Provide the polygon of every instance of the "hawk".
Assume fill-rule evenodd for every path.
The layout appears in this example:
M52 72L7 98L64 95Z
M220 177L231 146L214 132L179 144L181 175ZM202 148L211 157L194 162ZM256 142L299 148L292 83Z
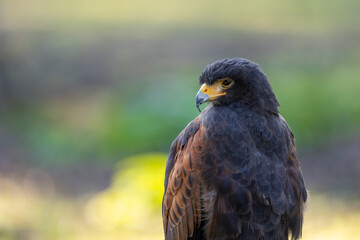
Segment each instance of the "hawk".
M296 154L293 133L278 110L279 104L267 78L258 64L242 58L227 58L207 65L200 76L199 81L201 87L196 96L196 107L200 110L200 105L205 102L211 103L177 136L171 146L165 170L165 188L162 207L163 225L166 240L205 240L209 239L224 240L231 239L252 240L269 239L284 240L289 238L296 239L301 238L304 206L307 198L307 194L299 161Z

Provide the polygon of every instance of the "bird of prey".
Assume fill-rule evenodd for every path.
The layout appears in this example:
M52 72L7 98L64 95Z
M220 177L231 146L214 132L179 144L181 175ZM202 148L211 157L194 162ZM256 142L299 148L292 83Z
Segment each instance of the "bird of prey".
M227 58L207 65L200 76L199 81L201 87L196 96L196 105L200 112L200 105L205 102L210 103L178 136L171 145L165 173L165 189L162 206L163 224L166 240L226 240L230 239L247 240L274 240L297 239L301 237L304 210L307 194L300 165L296 153L293 134L278 110L279 104L266 76L258 64L242 58Z

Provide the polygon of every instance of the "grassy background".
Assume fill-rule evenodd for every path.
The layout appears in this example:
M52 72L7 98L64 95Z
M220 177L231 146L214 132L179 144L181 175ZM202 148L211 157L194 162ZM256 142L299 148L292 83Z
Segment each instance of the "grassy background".
M198 114L194 104L194 97L198 89L197 78L205 65L215 60L227 57L246 57L260 64L268 76L281 105L280 111L294 131L311 196L304 228L304 239L355 239L358 234L354 224L359 220L359 191L355 183L359 180L359 158L360 106L358 94L360 90L360 32L358 28L360 3L352 0L308 1L295 2L281 1L150 1L88 1L2 0L0 5L0 187L3 193L0 201L0 228L0 239L160 239L161 232L160 206L165 155L172 141L188 122ZM154 155L141 155L152 152L163 153Z

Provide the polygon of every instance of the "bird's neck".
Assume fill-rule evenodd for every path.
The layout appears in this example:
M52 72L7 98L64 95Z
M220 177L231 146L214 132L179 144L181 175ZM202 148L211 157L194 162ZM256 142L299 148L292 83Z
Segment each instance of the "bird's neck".
M236 101L234 102L233 102L225 104L219 104L213 103L209 106L214 107L225 107L238 112L249 111L253 111L261 115L268 116L278 116L279 114L276 107L276 112L273 108L271 109L266 108L261 105L256 103L252 103L241 101Z

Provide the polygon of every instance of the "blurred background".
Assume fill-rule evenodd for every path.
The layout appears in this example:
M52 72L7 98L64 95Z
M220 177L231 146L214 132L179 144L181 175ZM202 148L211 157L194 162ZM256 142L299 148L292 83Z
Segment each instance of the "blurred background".
M301 1L214 1L172 1L156 0L152 1L36 0L0 0L0 239L70 239L162 239L161 204L165 163L170 144L177 135L198 113L193 100L198 89L198 77L205 65L215 60L227 57L244 57L259 63L268 76L281 105L280 111L293 130L310 196L304 223L303 239L359 239L360 205L360 78L360 2L355 0Z

